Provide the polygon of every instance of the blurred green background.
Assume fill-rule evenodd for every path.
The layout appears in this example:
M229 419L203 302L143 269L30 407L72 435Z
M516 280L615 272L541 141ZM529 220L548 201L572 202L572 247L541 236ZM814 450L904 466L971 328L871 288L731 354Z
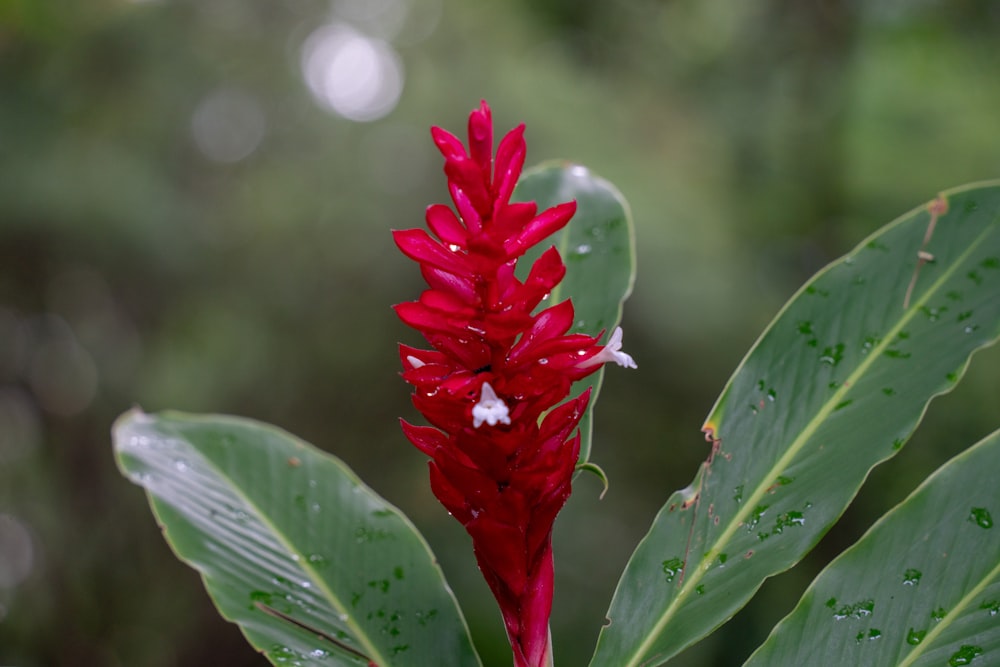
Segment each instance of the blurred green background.
M475 567L467 537L427 490L425 460L399 433L397 416L416 418L398 373L397 341L420 343L388 307L419 295L419 274L393 247L388 229L420 226L425 205L448 200L440 161L426 131L434 123L462 133L468 112L486 97L500 131L526 121L530 163L560 157L583 163L618 185L631 203L637 225L639 279L625 313L626 348L640 363L637 373L610 368L599 405L593 458L610 474L611 490L602 502L598 481L584 475L556 527L557 588L552 631L559 665L586 665L620 570L664 499L689 481L707 452L699 427L732 370L778 308L808 276L886 222L956 184L1000 176L1000 5L990 0L910 1L534 0L482 3L432 0L0 0L0 665L81 666L263 665L235 628L216 616L195 573L176 561L159 535L141 491L116 473L108 428L128 407L235 413L274 422L340 456L425 531L463 605L487 667L511 664L498 612ZM933 404L923 427L896 459L875 471L854 507L799 568L772 580L735 620L672 665L738 665L792 606L811 576L936 466L998 425L1000 347L980 353L959 390Z

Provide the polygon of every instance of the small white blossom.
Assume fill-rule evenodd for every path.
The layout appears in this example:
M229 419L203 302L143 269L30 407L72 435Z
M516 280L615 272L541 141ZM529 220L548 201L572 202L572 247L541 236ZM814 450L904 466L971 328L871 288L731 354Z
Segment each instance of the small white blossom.
M604 348L596 355L581 363L579 367L584 368L603 363L613 362L623 367L636 369L637 365L631 356L621 350L622 346L623 331L621 327L616 327L610 338Z
M480 401L474 406L472 411L474 428L478 428L483 422L494 427L497 423L510 424L509 409L503 401L498 398L492 387L488 382L484 382L481 389Z

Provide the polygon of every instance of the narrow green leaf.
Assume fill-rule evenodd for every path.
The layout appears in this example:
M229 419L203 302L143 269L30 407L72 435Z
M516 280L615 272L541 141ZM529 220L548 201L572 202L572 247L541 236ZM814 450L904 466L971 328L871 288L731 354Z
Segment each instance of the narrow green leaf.
M210 595L223 616L239 625L251 644L276 664L327 667L442 665L463 667L481 665L469 639L466 624L431 552L410 521L361 482L341 461L271 426L244 419L171 413L150 416L134 410L120 417L113 430L116 457L123 474L146 489L150 504L167 540L179 558L200 572Z
M887 667L927 667L943 665L996 664L1000 655L1000 528L994 528L994 516L1000 520L1000 496L997 492L997 472L1000 468L1000 430L943 466L906 500L877 522L862 539L830 564L810 586L795 609L779 625L745 665L770 667L812 665L877 665Z
M512 198L517 201L535 201L539 211L570 200L577 200L577 212L567 226L534 248L520 261L518 275L523 279L534 260L552 245L557 248L567 268L566 276L541 306L546 307L571 297L577 318L570 331L595 335L606 330L605 340L620 321L623 304L631 292L635 277L634 229L628 205L621 193L609 182L593 174L583 166L566 163L553 163L526 170ZM593 385L593 391L589 409L581 421L581 448L579 460L585 463L590 457L594 408L605 372L601 370L573 387L574 395Z
M817 275L792 298L737 369L704 426L712 451L691 486L672 495L634 554L618 586L592 664L603 667L651 666L661 664L726 621L752 596L766 578L791 567L807 553L847 507L872 466L894 455L912 433L931 398L951 389L962 375L972 353L1000 336L1000 183L989 183L955 189L888 225Z

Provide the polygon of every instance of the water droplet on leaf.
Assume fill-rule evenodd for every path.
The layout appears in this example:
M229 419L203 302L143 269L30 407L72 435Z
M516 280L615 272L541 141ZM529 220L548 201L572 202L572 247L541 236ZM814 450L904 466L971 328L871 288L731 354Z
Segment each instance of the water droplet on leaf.
M982 528L989 529L993 527L993 520L989 511L985 508L973 507L970 512L969 521L973 522Z
M663 561L662 566L666 581L671 584L677 575L683 571L684 563L681 559L675 557L667 560Z
M329 564L328 560L322 555L317 553L307 555L307 561L314 567L319 568L328 566Z
M798 526L804 525L805 520L802 513L797 511L790 511L779 515L776 519L772 534L782 534L785 527Z
M843 343L838 343L832 347L825 347L820 357L820 362L825 365L833 367L838 365L842 360L845 347Z
M752 532L766 512L769 506L767 505L758 505L752 511L750 519L747 523L747 531Z
M851 617L858 619L869 616L873 613L874 607L874 599L866 599L855 603L842 605L834 611L834 619L839 621Z
M947 307L933 308L926 306L921 306L920 310L927 318L931 322L937 322L945 311L947 311Z
M972 645L962 645L961 648L952 655L948 662L949 667L957 667L970 664L977 657L983 654L983 650L981 647Z

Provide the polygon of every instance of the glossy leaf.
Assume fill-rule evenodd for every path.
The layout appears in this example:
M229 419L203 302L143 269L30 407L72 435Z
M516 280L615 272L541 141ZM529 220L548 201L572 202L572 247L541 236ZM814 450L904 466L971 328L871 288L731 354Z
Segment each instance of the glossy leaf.
M568 225L529 251L519 263L518 274L523 280L532 262L552 245L557 248L567 268L566 276L545 301L543 308L571 297L575 311L575 323L570 331L596 335L606 330L604 342L620 321L623 303L631 292L635 277L634 229L628 205L621 193L609 182L593 174L583 166L567 163L541 165L525 172L513 196L515 201L535 201L540 211L566 201L577 200L577 212ZM574 396L593 385L590 407L581 421L581 463L589 460L594 409L604 374L602 369L573 387Z
M975 350L995 341L1000 333L1000 184L993 183L954 189L885 227L813 278L789 302L740 365L704 425L712 452L689 487L672 495L632 557L616 591L592 664L603 667L648 667L662 663L730 618L769 577L790 567L808 552L849 504L872 466L894 455L916 427L930 399L954 387Z
M411 523L397 510L364 485L342 462L278 429L249 420L218 416L199 417L174 413L147 415L135 410L122 416L114 427L115 452L122 472L146 490L153 510L167 540L180 559L198 571L222 616L239 625L249 641L275 664L326 667L445 665L463 667L480 665L470 641L465 623L430 551Z
M862 539L828 566L810 586L793 612L783 620L746 664L750 667L798 667L802 665L877 665L887 667L927 667L943 665L996 664L1000 656L1000 528L994 528L994 517L1000 520L1000 495L997 491L997 472L1000 468L1000 430L943 466L907 499L879 521Z

